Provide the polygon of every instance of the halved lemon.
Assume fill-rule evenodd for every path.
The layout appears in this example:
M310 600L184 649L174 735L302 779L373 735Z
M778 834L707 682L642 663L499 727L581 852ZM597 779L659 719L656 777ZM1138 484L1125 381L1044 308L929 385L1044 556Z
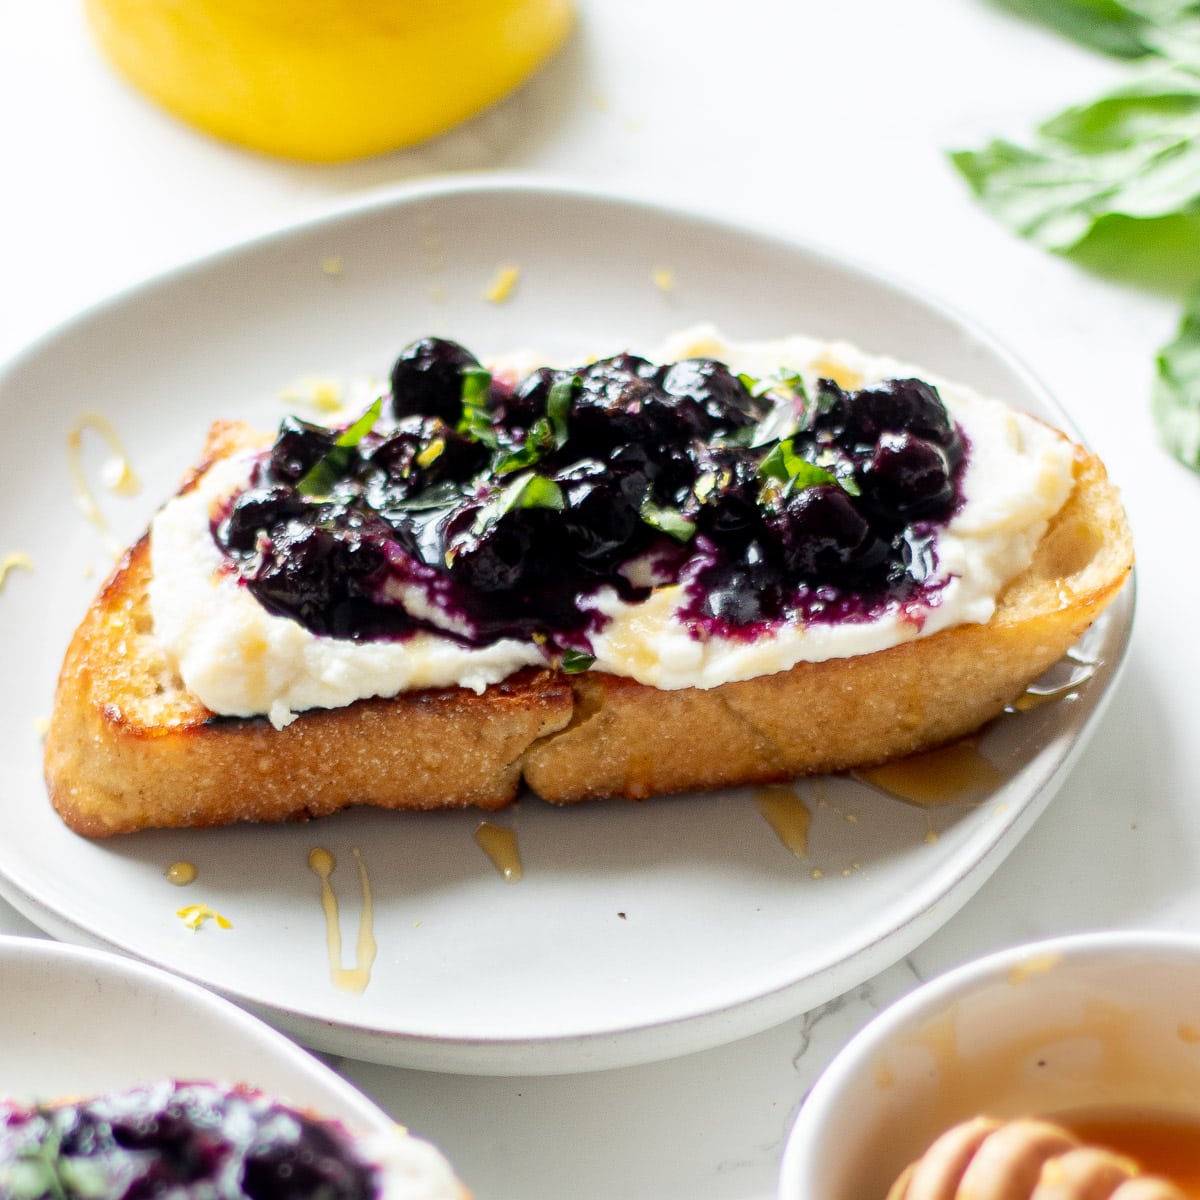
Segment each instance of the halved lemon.
M131 83L173 114L217 137L270 154L307 161L338 161L373 155L422 141L483 110L518 86L563 44L573 20L570 0L84 0L94 34L113 64Z

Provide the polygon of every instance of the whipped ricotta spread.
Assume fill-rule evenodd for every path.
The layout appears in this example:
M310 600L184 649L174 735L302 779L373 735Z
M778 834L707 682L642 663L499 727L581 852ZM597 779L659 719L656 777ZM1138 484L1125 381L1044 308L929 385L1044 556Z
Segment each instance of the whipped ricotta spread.
M989 621L1001 591L1031 560L1035 547L1072 490L1074 448L1062 435L1032 417L900 361L867 353L849 344L795 336L770 342L730 343L707 327L677 335L653 355L658 363L708 356L756 379L777 376L782 369L800 373L808 387L825 377L853 389L889 379L918 377L934 385L969 446L958 509L936 535L936 588L926 589L919 605L909 600L842 620L786 621L760 637L725 636L686 620L683 584L660 586L639 603L624 599L608 586L580 598L580 605L600 615L589 638L594 670L621 675L660 689L705 688L785 670L799 662L868 654L960 624ZM157 637L176 661L183 682L210 710L226 716L266 716L280 728L305 709L341 707L361 698L394 695L406 690L457 685L480 692L522 668L552 661L538 642L507 637L481 646L456 640L453 613L439 613L417 586L403 592L405 605L425 606L422 617L447 632L423 630L400 639L357 641L314 634L293 619L269 613L240 582L211 535L214 513L249 485L256 456L249 454L218 462L188 494L170 500L152 522L150 600ZM495 369L512 369L513 359Z

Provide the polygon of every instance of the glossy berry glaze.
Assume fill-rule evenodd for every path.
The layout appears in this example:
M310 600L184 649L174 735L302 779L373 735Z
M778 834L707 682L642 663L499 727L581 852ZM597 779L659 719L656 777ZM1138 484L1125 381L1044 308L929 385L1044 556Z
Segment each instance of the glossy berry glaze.
M7 1200L371 1200L379 1194L375 1169L355 1158L348 1135L337 1124L317 1121L247 1089L226 1090L209 1084L165 1082L74 1104L43 1108L0 1107L0 1194Z
M631 602L647 597L652 584L683 583L685 618L696 633L755 638L785 620L867 619L890 606L937 603L936 530L960 505L965 442L932 385L900 378L851 392L824 378L809 395L798 375L752 381L707 358L659 365L628 354L572 369L540 368L518 380L493 377L458 343L427 337L407 346L393 366L390 392L357 421L335 430L288 417L250 484L214 521L213 535L247 587L269 611L296 619L315 633L359 640L398 637L451 622L455 638L479 646L503 637L536 638L553 652L586 660L589 633L601 619L580 600L608 585Z

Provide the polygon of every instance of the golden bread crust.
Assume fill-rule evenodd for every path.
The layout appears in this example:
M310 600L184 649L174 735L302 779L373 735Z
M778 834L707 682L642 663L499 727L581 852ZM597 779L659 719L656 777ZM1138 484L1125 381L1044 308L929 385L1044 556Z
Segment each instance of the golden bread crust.
M1118 497L1096 457L1077 451L1073 494L1049 527L1029 568L1007 588L989 624L959 626L875 654L796 665L788 671L707 689L659 690L597 671L569 677L546 670L525 670L479 695L463 688L434 689L357 702L342 709L306 711L281 731L263 719L217 718L190 696L155 638L146 594L151 562L146 538L129 550L95 599L67 649L45 747L45 770L51 801L72 830L97 838L149 828L307 819L360 803L399 809L498 808L513 800L523 784L555 804L606 796L638 797L770 781L873 764L935 746L976 730L999 713L1071 646L1119 591L1133 567L1132 543ZM214 459L262 439L240 422L215 425L200 465L184 480L186 489Z

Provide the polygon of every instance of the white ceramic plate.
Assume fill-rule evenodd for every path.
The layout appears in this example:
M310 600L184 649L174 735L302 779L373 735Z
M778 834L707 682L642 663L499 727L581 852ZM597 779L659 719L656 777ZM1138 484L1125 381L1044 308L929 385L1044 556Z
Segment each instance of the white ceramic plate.
M114 423L145 485L134 499L98 493L116 538L132 539L196 454L210 417L231 415L274 425L284 410L278 392L305 376L383 376L403 343L426 332L456 337L483 355L526 345L569 357L653 343L678 327L708 319L738 339L805 331L845 337L971 383L1069 427L1065 416L1015 361L963 319L893 283L789 241L664 208L527 182L491 178L409 188L219 255L124 295L53 333L0 378L1 465L7 502L0 518L0 553L27 551L35 570L11 570L0 600L7 686L0 697L0 888L15 906L58 937L120 948L233 996L315 1046L385 1063L475 1073L538 1074L630 1064L687 1052L756 1032L835 996L898 959L953 914L1015 844L1049 800L1114 676L1127 641L1134 599L1128 590L1086 640L1096 673L1069 703L1050 704L998 724L983 746L1008 781L969 803L928 812L891 801L848 779L798 785L814 814L807 861L783 848L746 791L559 810L526 800L502 819L516 826L526 877L507 885L472 840L478 816L350 813L314 825L150 834L91 844L67 832L43 798L36 720L47 712L64 644L107 566L103 541L74 505L65 434L77 413L98 410ZM332 983L319 883L306 863L312 847L328 848L343 866L332 877L350 967L358 922L357 848L371 885L379 956L365 992L346 992ZM187 929L176 910L205 903L233 924ZM484 295L502 264L520 268L508 302L489 302ZM177 859L197 866L197 882L179 890L164 875ZM103 455L94 437L85 444L94 479Z
M165 1079L208 1081L225 1084L247 1083L279 1099L335 1119L357 1133L386 1132L393 1127L391 1119L327 1067L270 1027L229 1002L177 976L139 962L102 951L26 937L0 937L0 985L5 999L0 1011L0 1096L23 1103L104 1093Z

